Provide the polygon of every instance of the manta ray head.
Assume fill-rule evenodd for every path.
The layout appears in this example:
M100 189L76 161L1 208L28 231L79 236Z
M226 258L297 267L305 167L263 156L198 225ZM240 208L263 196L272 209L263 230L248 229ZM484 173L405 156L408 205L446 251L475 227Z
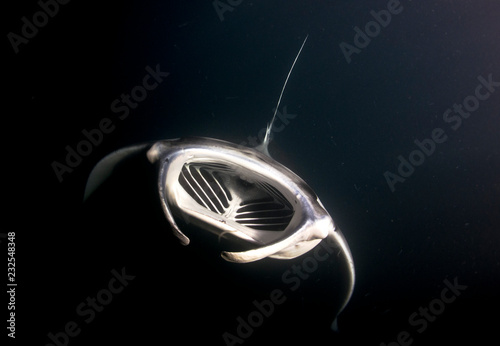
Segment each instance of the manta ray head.
M152 146L147 155L151 162L158 162L160 167L158 186L164 212L176 235L183 244L189 244L189 239L179 228L175 220L174 215L220 236L232 235L249 246L258 248L242 252L222 252L223 259L235 262L251 262L267 257L286 259L294 258L310 250L335 229L332 219L310 187L301 179L292 172L271 158L254 149L238 146L228 142L206 138L193 138L185 140L171 140L158 142Z

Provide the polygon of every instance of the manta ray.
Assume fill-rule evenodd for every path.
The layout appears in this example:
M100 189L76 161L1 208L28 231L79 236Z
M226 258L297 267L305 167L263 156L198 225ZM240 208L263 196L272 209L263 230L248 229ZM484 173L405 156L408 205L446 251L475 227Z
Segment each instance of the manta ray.
M340 308L339 314L347 304L353 292L355 277L353 259L347 242L316 194L306 182L289 169L272 158L268 151L271 131L283 94L292 71L307 40L306 36L286 78L271 121L267 126L265 136L261 144L252 148L218 139L199 137L170 139L127 147L113 152L100 161L91 172L86 185L84 199L88 198L99 185L109 177L117 164L131 155L147 150L147 159L158 166L158 189L161 206L174 234L183 245L188 245L190 240L179 227L175 217L182 218L200 229L214 233L220 237L230 237L244 244L250 250L235 252L223 251L221 257L229 262L244 263L256 261L269 257L283 260L292 259L307 253L325 239L339 248L339 257L343 257L348 275L347 292Z

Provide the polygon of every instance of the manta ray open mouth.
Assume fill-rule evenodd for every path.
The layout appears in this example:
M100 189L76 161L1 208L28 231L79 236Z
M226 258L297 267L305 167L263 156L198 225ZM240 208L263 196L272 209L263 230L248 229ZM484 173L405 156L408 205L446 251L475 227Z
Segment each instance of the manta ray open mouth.
M279 191L268 183L260 181L252 181L238 174L227 165L212 163L206 164L185 164L182 168L178 181L187 194L201 206L227 219L232 220L242 225L256 230L267 231L284 231L293 217L294 211L291 205Z

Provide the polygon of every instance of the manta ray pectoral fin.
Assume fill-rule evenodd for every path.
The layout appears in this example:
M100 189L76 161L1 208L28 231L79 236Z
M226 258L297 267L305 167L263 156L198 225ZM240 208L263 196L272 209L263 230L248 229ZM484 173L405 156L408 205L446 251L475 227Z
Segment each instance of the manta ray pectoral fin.
M145 144L141 144L120 149L108 155L98 162L91 172L87 180L83 199L85 202L95 190L105 181L110 177L113 171L118 164L120 162L131 156L136 154L142 151L151 146L150 142Z
M349 301L353 293L355 282L355 271L353 259L349 248L347 242L340 229L336 228L335 230L330 231L326 240L330 246L337 247L341 250L339 254L343 256L347 264L347 269L349 278L348 287L346 294L346 297L341 305L337 314L331 325L331 329L336 332L340 331L339 330L338 325L338 316L343 310Z
M335 318L331 325L331 327L329 328L333 329L331 330L337 333L339 332L338 322L338 318Z

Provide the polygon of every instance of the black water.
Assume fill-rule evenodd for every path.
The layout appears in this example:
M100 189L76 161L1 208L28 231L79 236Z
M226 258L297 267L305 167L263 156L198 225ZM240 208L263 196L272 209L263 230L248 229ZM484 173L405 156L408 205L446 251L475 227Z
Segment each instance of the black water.
M227 344L222 337L226 332L240 338L233 344L258 345L306 342L317 345L429 345L495 342L497 335L500 279L500 152L498 141L500 106L500 45L498 40L500 4L493 1L386 1L357 2L249 1L234 1L221 19L210 0L201 3L138 1L108 5L78 1L48 8L52 16L37 14L38 31L26 23L42 8L35 0L10 6L5 12L5 83L10 107L4 107L4 174L7 193L3 234L16 230L16 343L51 344L50 332L62 345L184 343ZM338 320L339 334L329 330L337 292L342 283L338 263L332 258L321 263L295 290L282 277L292 265L301 265L307 256L288 262L269 260L247 265L225 263L218 254L225 247L212 237L194 233L193 244L183 248L172 235L158 202L154 167L142 159L123 167L122 174L85 204L81 203L85 181L92 167L106 154L124 146L167 138L203 136L253 144L268 122L295 54L306 35L310 35L284 93L270 154L308 181L345 235L355 260L357 280L353 298ZM272 295L279 303L249 331L238 336L239 316L245 319ZM116 294L106 295L111 281L123 270L130 277ZM99 296L105 303L91 309L86 297ZM10 32L30 37L12 44ZM347 59L340 46L355 51ZM1 239L0 250L7 253L6 239ZM4 320L9 318L5 296L3 312ZM81 158L67 154L79 149ZM89 135L95 143L84 142Z

